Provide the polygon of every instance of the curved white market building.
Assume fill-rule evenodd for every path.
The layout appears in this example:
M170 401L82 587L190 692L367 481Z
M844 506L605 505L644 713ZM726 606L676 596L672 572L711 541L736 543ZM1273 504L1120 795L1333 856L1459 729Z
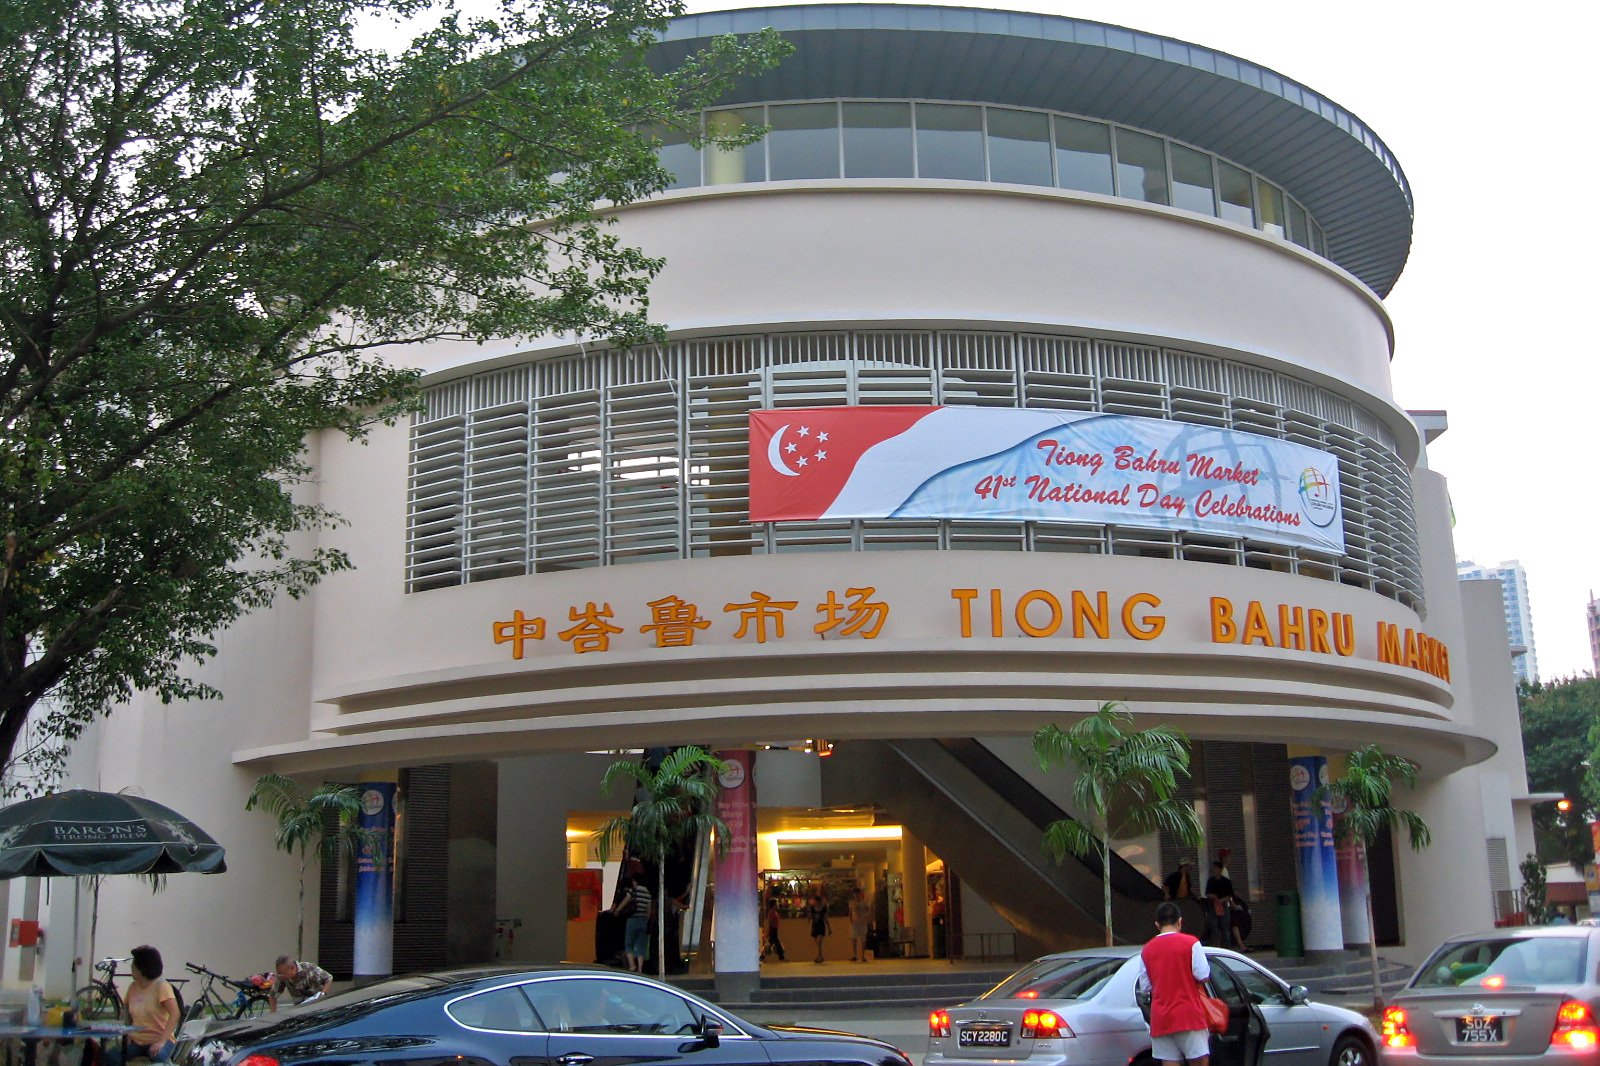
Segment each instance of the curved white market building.
M625 352L569 343L431 347L408 353L425 371L424 410L360 445L332 435L313 443L321 503L344 516L318 543L348 551L357 568L224 634L203 675L226 694L221 704L122 708L80 751L78 776L103 788L133 787L194 816L229 847L229 874L102 891L99 953L147 940L220 969L263 970L294 938L295 863L272 849L270 822L242 809L254 777L284 771L309 781L396 781L401 804L392 963L399 970L492 958L592 959L586 868L607 891L615 871L593 861L585 833L619 803L596 789L609 756L584 753L691 744L752 753L757 868L770 895L796 888L887 895L897 951L1026 954L1045 946L1093 940L1098 874L1051 864L1037 850L1038 801L1072 812L1063 777L1031 766L1026 738L1045 724L1123 700L1142 723L1179 727L1195 742L1194 798L1208 838L1197 850L1154 835L1119 840L1118 927L1142 935L1149 892L1179 857L1225 852L1239 893L1258 903L1257 938L1270 945L1277 893L1333 891L1333 920L1305 914L1306 948L1333 952L1362 937L1350 887L1307 886L1291 779L1371 742L1416 760L1425 781L1411 801L1429 820L1430 852L1387 851L1373 860L1379 935L1406 958L1463 925L1487 925L1529 847L1527 793L1497 592L1457 581L1444 479L1426 468L1425 439L1441 418L1415 419L1398 405L1389 378L1396 340L1382 301L1403 269L1412 236L1412 191L1391 152L1363 122L1314 90L1237 57L1153 34L1044 14L890 5L809 5L688 16L675 20L658 53L667 64L711 35L776 26L797 48L705 112L712 133L770 127L742 150L699 149L681 135L661 133L671 190L615 212L617 235L667 263L650 296L668 342ZM1254 451L1290 444L1336 475L1332 541L1286 537L1177 505L1114 515L1069 499L1030 499L1031 514L867 501L868 513L768 522L752 466L792 474L826 448L784 452L751 414L776 411L786 447L833 418L841 433L888 408L981 409L997 426L1020 417L1109 426ZM320 900L310 908L324 964L352 968L347 877L323 870ZM1002 450L934 436L911 451L954 455L976 487ZM715 968L735 976L755 970L741 927L720 919ZM58 892L46 915L54 930L71 915ZM1042 434L1017 431L1022 463Z

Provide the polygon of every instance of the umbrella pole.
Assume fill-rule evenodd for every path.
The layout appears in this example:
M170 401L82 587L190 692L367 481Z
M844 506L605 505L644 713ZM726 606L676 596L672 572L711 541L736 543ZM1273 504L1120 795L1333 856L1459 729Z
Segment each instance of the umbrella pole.
M79 986L78 974L81 957L78 952L79 947L81 910L81 877L74 877L74 906L71 971L72 975L71 985L74 990Z

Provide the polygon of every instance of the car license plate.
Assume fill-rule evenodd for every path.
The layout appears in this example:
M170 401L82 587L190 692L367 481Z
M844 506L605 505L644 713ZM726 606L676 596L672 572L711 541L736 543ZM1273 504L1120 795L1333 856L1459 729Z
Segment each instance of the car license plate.
M958 1033L958 1047L1009 1047L1011 1043L1011 1026L985 1026L969 1025L961 1028Z
M1503 1042L1502 1018L1496 1016L1463 1016L1456 1019L1456 1038L1458 1043L1469 1044L1494 1044Z

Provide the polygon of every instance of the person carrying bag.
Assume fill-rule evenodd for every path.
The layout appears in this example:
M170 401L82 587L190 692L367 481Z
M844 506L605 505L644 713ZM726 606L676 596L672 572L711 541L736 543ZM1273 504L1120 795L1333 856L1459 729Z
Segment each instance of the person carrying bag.
M1150 1007L1149 1021L1153 1057L1169 1066L1185 1061L1192 1066L1209 1066L1210 1040L1217 1012L1205 1001L1209 1000L1221 1007L1222 1032L1227 1028L1228 1006L1205 994L1203 985L1212 975L1200 940L1181 931L1182 915L1177 903L1165 900L1155 910L1156 935L1142 948L1135 993L1149 992Z

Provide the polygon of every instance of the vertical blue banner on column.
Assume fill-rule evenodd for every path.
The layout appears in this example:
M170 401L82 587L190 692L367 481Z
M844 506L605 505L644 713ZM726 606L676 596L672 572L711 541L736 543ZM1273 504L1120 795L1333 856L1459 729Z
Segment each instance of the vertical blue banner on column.
M376 835L375 843L362 846L358 855L355 885L353 973L357 976L384 976L393 973L393 903L392 880L395 815L394 810L396 783L379 781L359 783L361 808L360 827Z
M1337 867L1331 811L1327 802L1316 797L1317 793L1327 782L1327 759L1322 756L1302 756L1290 759L1290 778L1293 828L1304 947L1308 951L1341 951L1344 945Z

